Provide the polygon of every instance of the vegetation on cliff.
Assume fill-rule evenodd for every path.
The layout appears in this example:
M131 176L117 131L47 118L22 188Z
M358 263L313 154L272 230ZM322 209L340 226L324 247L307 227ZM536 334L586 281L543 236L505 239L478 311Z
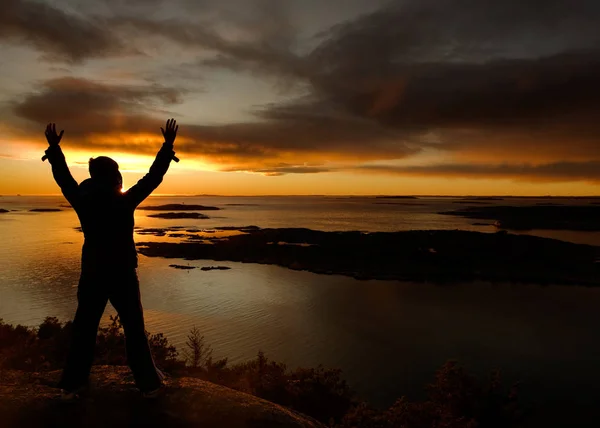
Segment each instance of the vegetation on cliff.
M192 377L218 384L259 397L310 416L326 424L340 428L362 427L371 428L435 428L512 427L521 420L521 411L518 406L516 389L503 387L497 372L485 383L479 382L454 362L448 362L436 373L433 383L427 387L428 398L422 401L411 401L404 396L388 409L377 409L358 399L348 384L344 381L340 370L321 367L289 369L285 364L273 361L260 352L255 359L239 364L229 364L227 359L213 359L211 347L206 344L198 329L193 329L188 336L187 347L180 355L163 334L148 335L157 364L175 378ZM30 328L19 325L13 326L0 321L0 369L14 369L32 372L60 370L65 357L72 323L61 324L56 318L48 318L37 328ZM110 365L126 365L125 340L119 318L113 317L109 325L100 329L98 334L95 364Z

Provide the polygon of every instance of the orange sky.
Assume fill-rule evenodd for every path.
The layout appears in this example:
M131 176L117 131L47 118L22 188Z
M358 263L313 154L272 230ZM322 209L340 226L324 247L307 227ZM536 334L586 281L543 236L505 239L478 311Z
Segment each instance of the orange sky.
M235 195L305 195L309 194L346 195L404 194L427 195L510 195L525 196L548 195L598 195L597 185L575 182L558 183L536 182L526 182L510 179L474 179L454 178L414 177L358 173L291 174L271 177L256 173L236 172L221 172L187 166L185 157L179 164L173 163L163 182L155 194L183 194L187 195L204 194ZM0 159L0 195L18 194L51 195L61 193L52 178L50 166L39 159L27 160ZM130 164L121 160L119 156L113 156L120 164L122 169L133 171L124 173L124 187L128 188L144 175L143 169L151 163L152 157L140 157ZM71 171L79 182L90 176L84 166L71 164Z

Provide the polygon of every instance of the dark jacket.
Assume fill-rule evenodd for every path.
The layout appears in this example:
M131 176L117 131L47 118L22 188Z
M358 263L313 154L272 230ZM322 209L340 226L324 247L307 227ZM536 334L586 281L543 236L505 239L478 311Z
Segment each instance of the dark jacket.
M174 154L173 147L164 143L147 174L126 192L99 187L91 178L78 185L70 173L63 153L58 145L50 147L46 152L52 167L53 175L63 194L75 210L79 218L85 238L82 254L82 269L93 271L108 269L127 269L137 267L137 254L133 237L134 223L134 212L137 206L159 186L168 169Z

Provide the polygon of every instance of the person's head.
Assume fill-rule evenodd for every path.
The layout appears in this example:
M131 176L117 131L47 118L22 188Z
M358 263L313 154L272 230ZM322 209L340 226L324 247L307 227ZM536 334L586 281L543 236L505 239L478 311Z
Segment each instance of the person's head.
M122 189L122 177L117 162L110 158L105 156L100 156L95 158L90 158L89 163L89 170L92 180L98 185L102 187L120 190Z

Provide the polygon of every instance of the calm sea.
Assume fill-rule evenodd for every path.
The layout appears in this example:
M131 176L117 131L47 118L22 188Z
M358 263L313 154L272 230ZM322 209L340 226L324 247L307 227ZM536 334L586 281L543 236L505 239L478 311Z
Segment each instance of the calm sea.
M226 271L182 271L168 267L175 261L141 256L139 270L147 327L152 332L164 332L175 345L182 347L190 328L197 325L214 349L215 355L236 362L254 357L259 350L291 366L315 366L319 364L342 368L348 381L364 397L375 403L388 404L402 394L419 398L435 370L448 359L458 360L474 373L482 376L499 367L507 380L522 380L524 396L552 407L597 399L593 392L600 383L600 288L477 283L448 286L389 281L360 281L341 276L326 276L265 265L218 262L233 269ZM0 197L0 208L15 210L0 216L0 315L6 322L36 325L49 315L66 321L74 316L82 234L75 230L79 220L71 209L53 213L31 213L30 208L55 208L66 203L62 197L5 197ZM390 231L416 229L460 229L494 232L491 226L473 226L470 220L435 213L463 207L450 198L427 198L399 200L333 197L152 197L144 204L189 203L218 206L224 210L209 213L210 220L167 220L148 218L148 211L136 212L136 224L143 227L194 226L209 229L216 226L304 227L323 230ZM534 234L581 243L600 245L600 233L533 231ZM491 202L495 204L543 204L543 199L516 199ZM209 261L180 262L194 266L208 266L216 263ZM560 201L580 205L585 200ZM136 235L138 241L148 240L147 236ZM110 306L105 316L115 312Z

